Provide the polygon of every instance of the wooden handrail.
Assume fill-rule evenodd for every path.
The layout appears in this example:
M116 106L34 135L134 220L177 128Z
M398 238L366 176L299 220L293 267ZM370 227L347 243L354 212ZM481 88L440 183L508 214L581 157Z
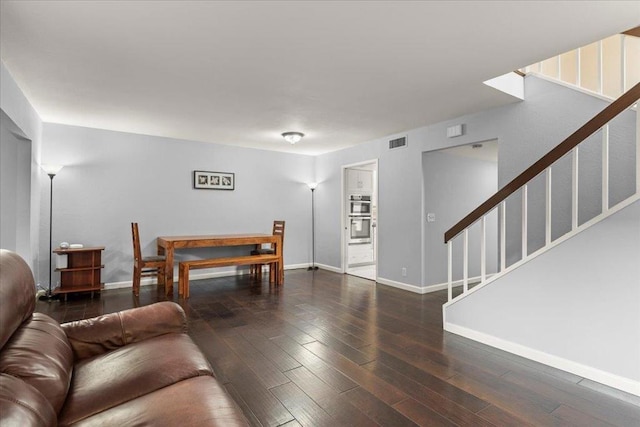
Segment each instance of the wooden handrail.
M500 203L569 152L575 147L601 128L619 114L631 106L640 99L640 82L609 105L585 124L523 172L506 185L495 194L452 227L444 235L445 244L483 216L488 213Z

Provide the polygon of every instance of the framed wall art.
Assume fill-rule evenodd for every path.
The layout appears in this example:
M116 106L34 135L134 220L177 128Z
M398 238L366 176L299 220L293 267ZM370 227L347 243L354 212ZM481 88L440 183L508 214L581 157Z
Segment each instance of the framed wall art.
M220 172L202 171L196 171L193 172L193 189L200 189L223 190L235 190L235 174L233 173Z

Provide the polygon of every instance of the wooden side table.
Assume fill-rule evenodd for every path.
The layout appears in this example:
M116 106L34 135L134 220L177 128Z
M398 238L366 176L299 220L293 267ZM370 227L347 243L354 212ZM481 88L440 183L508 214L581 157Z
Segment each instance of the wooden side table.
M61 275L60 282L60 286L53 291L53 294L64 294L66 299L67 294L71 292L91 292L91 297L93 297L93 292L101 290L103 285L101 281L101 271L104 266L101 262L101 253L106 247L88 247L77 249L70 249L56 248L53 252L59 255L67 255L67 266L63 268L56 268L55 271L59 271Z

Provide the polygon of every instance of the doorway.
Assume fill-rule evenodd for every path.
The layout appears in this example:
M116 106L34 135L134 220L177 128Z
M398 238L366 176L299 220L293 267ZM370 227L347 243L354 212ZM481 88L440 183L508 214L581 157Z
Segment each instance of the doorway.
M378 229L378 160L372 160L366 162L343 166L343 189L342 193L343 207L343 270L347 274L375 281L377 277Z
M422 165L423 169L423 213L424 217L423 254L423 278L424 286L442 286L448 282L448 261L447 246L443 244L444 233L458 221L498 191L498 140L488 140L466 145L423 153ZM486 264L487 274L495 274L498 264L498 212L495 210L486 217ZM480 223L475 223L469 230L468 242L469 246L468 265L470 278L477 279L480 275ZM460 267L463 259L462 245L454 241L453 252L454 265ZM462 268L454 268L453 273L454 283L462 279Z

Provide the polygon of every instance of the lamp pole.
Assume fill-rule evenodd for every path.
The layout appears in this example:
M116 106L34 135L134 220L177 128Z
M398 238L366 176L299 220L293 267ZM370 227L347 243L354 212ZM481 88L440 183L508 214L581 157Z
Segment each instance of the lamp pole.
M312 266L308 267L308 271L314 271L319 268L315 265L315 211L314 200L315 188L317 187L317 183L309 183L308 185L311 190L312 207L312 216L311 214L312 220Z
M53 204L53 180L56 174L61 170L63 166L55 165L42 165L43 170L46 172L50 179L50 212L49 218L50 222L49 227L49 280L48 291L46 296L49 301L52 299L52 251L53 247L52 240L52 224L53 212L52 208Z

